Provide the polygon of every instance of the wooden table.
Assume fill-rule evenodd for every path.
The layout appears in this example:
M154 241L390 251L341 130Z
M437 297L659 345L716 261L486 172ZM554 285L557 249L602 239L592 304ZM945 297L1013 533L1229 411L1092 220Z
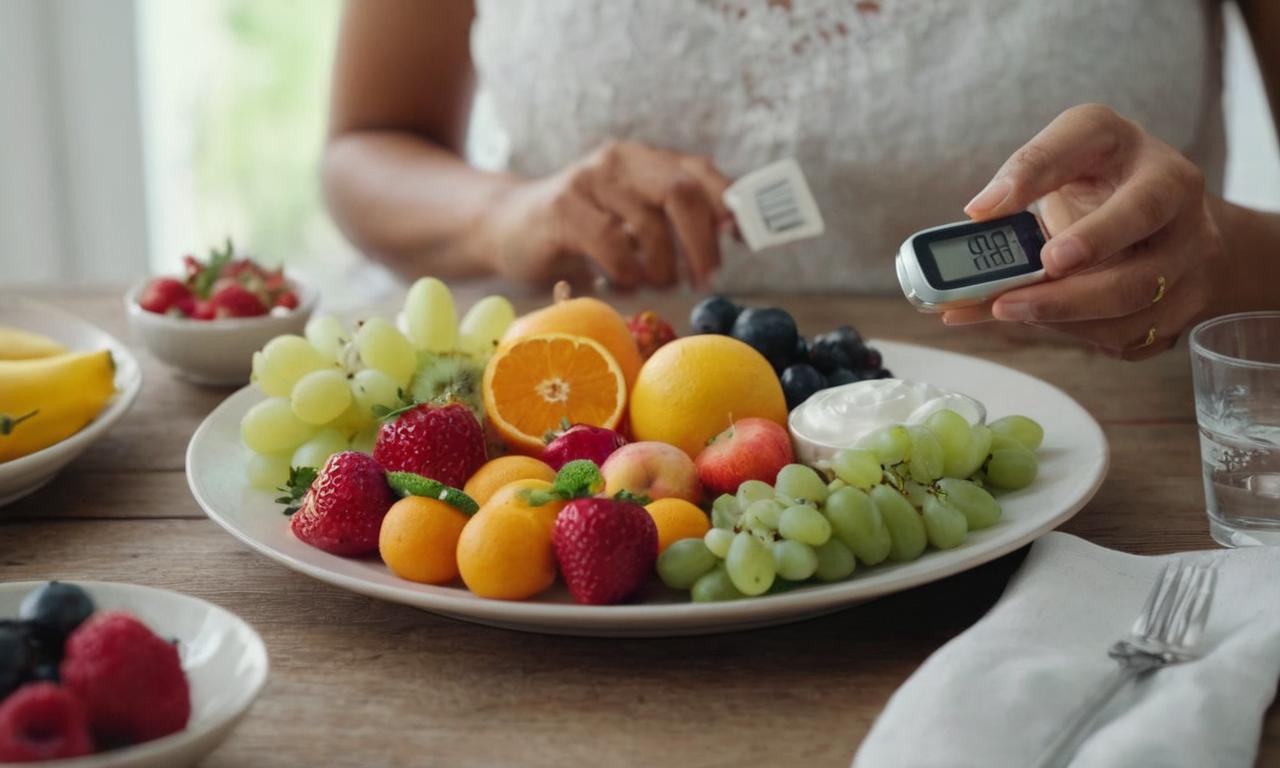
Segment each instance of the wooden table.
M795 765L844 767L887 699L931 652L982 617L1024 555L1020 552L951 579L825 617L782 627L718 636L669 639L615 640L537 636L461 623L330 587L254 554L205 518L188 492L183 465L186 442L205 415L230 392L182 383L140 351L145 379L141 396L128 416L49 487L0 512L0 580L63 578L126 581L180 590L225 606L256 626L268 644L273 669L265 692L231 739L208 759L206 766L543 765L643 765L667 762L693 766ZM1095 499L1062 529L1122 551L1155 554L1215 546L1206 532L1189 367L1184 347L1141 365L1117 362L1035 329L994 325L950 330L898 299L808 298L783 300L810 336L849 321L869 336L921 343L1003 363L1053 383L1072 395L1102 423L1112 448L1111 473ZM126 338L118 290L36 293ZM616 300L628 312L650 305L682 325L692 298L635 296ZM1272 706L1265 724L1259 764L1280 763L1280 707Z

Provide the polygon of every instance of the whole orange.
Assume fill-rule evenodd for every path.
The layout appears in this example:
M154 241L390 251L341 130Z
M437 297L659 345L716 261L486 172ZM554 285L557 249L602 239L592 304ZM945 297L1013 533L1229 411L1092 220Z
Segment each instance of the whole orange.
M484 507L512 507L527 510L536 514L549 528L554 525L557 515L567 502L562 500L554 500L542 505L535 506L528 504L524 497L526 491L543 491L550 490L552 486L551 482L534 478L527 478L513 481L503 486L493 493Z
M457 542L469 519L462 512L445 502L430 498L410 496L398 501L389 509L381 524L379 539L379 552L384 562L397 576L412 581L431 584L445 584L457 578L459 572L456 557Z
M524 491L550 488L550 483L538 480L518 480L499 489L481 509L468 521L457 542L456 555L460 574L468 589L479 596L493 599L522 600L535 596L546 589L555 581L556 569L552 540L554 517L564 502L557 502L539 507L530 506L524 499Z
M666 442L679 447L694 459L708 441L738 419L760 416L787 427L787 406L780 384L772 367L761 354L744 343L727 336L705 334L681 338L660 347L642 368L630 396L630 423L635 439Z
M551 305L519 317L511 324L501 340L502 345L528 336L552 333L562 333L585 336L594 340L604 347L616 361L623 374L628 390L634 385L643 361L635 341L622 316L608 304L595 298L584 297L580 298L559 298ZM557 295L564 296L564 290L558 284Z
M658 532L659 554L675 541L687 538L702 538L711 527L707 514L697 506L685 500L673 497L661 499L652 502L645 507L654 521Z
M549 482L555 479L555 470L543 462L528 456L510 455L490 460L468 479L463 490L469 496L479 505L483 506L498 489L514 481L528 479L537 479Z

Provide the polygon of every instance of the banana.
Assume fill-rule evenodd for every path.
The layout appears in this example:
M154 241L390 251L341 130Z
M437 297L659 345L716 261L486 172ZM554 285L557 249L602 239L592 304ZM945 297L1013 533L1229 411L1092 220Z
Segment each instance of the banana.
M35 452L73 435L94 419L114 393L114 362L109 350L90 352L74 352L28 360L0 360L0 462L6 462Z
M49 337L7 326L0 326L0 360L19 360L49 357L67 353L67 348Z

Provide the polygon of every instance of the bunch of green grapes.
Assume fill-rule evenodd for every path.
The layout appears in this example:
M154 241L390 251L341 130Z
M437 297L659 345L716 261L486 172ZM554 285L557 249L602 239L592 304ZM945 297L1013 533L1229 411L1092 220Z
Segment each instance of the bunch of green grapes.
M304 336L284 335L274 338L253 356L251 381L268 397L245 413L240 425L242 442L254 452L246 468L250 485L266 490L286 483L291 467L320 467L332 453L350 449L372 452L379 424L377 416L407 404L416 377L423 375L422 354L436 360L438 354L466 349L470 355L487 357L515 315L507 299L495 295L478 301L459 324L449 290L441 281L424 277L410 288L403 310L404 331L384 318L375 317L351 327L331 315L316 316L307 323Z
M989 527L999 520L1002 508L985 486L1009 490L1024 488L1034 480L1038 468L1034 452L1044 438L1042 428L1022 415L1003 418L987 426L971 426L957 413L941 410L919 426L895 425L871 435L860 448L840 451L832 459L829 478L804 465L790 464L780 471L773 485L755 479L742 484L735 495L722 495L712 503L712 527L702 539L686 539L672 543L660 556L656 569L667 586L690 590L693 601L716 601L775 592L805 581L832 582L850 577L859 563L869 567L885 561L902 562L918 559L928 548L947 549L961 545L969 531Z

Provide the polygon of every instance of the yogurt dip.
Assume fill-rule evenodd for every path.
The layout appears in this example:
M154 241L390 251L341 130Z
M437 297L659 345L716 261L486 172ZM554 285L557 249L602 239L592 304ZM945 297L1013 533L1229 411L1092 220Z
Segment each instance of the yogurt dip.
M878 379L861 381L819 391L790 413L789 427L798 460L810 464L822 464L840 449L854 447L865 437L882 428L896 424L922 424L931 414L944 409L953 410L974 425L984 423L986 415L984 405L967 395L941 389L928 383L896 379Z

